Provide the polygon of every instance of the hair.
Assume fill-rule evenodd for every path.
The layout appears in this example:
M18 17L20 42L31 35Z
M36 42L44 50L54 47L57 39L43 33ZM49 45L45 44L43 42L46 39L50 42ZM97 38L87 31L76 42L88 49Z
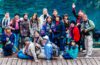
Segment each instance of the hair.
M36 13L35 12L31 18L30 22L33 23L33 20L35 20L38 21L36 22L39 27L39 19L37 13ZM37 18L33 19L33 16L36 14L36 17Z
M49 15L46 19L46 21L47 23L47 19L50 18L51 18L51 23L52 21L52 17L50 16Z
M32 15L32 19L33 21L33 16L36 15L35 21L36 19L38 21L39 20L38 17L37 13L35 13Z
M16 15L20 16L17 12L16 14L13 15L16 16L18 16Z
M71 48L72 44L72 42L76 42L74 40L71 40L69 46L69 50ZM74 44L77 45L76 43Z
M40 32L37 30L34 31L34 37L35 35L36 31L40 36Z
M28 15L28 13L24 13L23 16L24 17L26 15Z
M70 25L72 22L75 26L76 24L77 23L73 20L71 20Z
M67 16L68 18L68 14L64 14L63 16L63 20L65 16L66 17Z
M56 18L59 17L59 20L63 20L62 19L60 16L56 16Z

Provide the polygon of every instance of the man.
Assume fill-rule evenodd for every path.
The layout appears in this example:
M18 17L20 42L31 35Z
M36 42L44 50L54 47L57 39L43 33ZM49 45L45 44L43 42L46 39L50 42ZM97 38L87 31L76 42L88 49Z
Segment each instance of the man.
M13 51L13 46L15 42L15 37L13 33L11 31L10 27L6 27L3 34L2 35L1 39L3 46L3 52L4 56L7 56L12 55Z
M18 57L22 59L28 59L33 60L34 57L35 62L39 62L38 61L35 51L35 45L31 42L29 37L26 37L24 41L25 43L25 47L21 50L18 52Z
M81 26L81 30L85 37L85 43L86 53L86 57L89 57L92 53L93 39L93 30L95 27L94 23L92 22L94 21L89 20L87 17L87 15L85 15L82 17L83 21Z
M40 19L40 29L41 29L43 24L48 16L49 16L47 8L44 8L43 10L43 14L41 15L39 19Z
M19 48L23 48L24 42L23 44L24 41L25 36L26 37L30 37L30 27L29 29L30 25L30 21L28 19L28 15L29 14L25 13L22 20L21 19L20 26L20 32L21 40L21 44L19 44Z

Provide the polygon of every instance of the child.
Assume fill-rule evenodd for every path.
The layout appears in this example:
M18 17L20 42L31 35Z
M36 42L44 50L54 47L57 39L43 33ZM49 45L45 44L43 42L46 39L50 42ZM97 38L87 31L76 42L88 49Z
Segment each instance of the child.
M6 27L3 34L2 33L1 41L3 45L3 52L4 56L7 56L12 55L13 51L14 41L15 43L15 37L13 33L11 31L10 27Z
M76 59L78 55L78 47L74 41L71 41L71 45L69 47L68 45L65 53L63 56L65 59Z

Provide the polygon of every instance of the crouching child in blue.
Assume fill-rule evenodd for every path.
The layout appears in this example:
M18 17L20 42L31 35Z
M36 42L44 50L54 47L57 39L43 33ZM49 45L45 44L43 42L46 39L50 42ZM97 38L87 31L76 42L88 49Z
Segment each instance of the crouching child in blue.
M66 46L66 50L63 56L65 59L76 59L78 56L78 45L75 45L77 44L73 41L72 40L69 46Z
M13 51L12 48L13 50L13 45L15 41L15 36L11 31L10 27L6 27L3 34L2 35L1 39L3 46L3 52L4 56L7 56L12 55Z

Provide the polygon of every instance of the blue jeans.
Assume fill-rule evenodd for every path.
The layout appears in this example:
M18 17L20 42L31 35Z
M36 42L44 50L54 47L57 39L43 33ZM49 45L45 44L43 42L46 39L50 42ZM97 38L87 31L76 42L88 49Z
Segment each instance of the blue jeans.
M72 59L72 57L67 53L63 55L64 59Z
M18 46L19 38L19 34L14 34L15 36L15 41L13 47L13 52L17 52L18 50Z
M3 50L4 54L3 52L4 56L8 56L12 55L12 51L13 45L12 44L8 44L10 45L3 46Z
M18 58L23 59L28 59L32 60L34 58L31 56L27 55L22 52L22 51L21 49L18 53Z

